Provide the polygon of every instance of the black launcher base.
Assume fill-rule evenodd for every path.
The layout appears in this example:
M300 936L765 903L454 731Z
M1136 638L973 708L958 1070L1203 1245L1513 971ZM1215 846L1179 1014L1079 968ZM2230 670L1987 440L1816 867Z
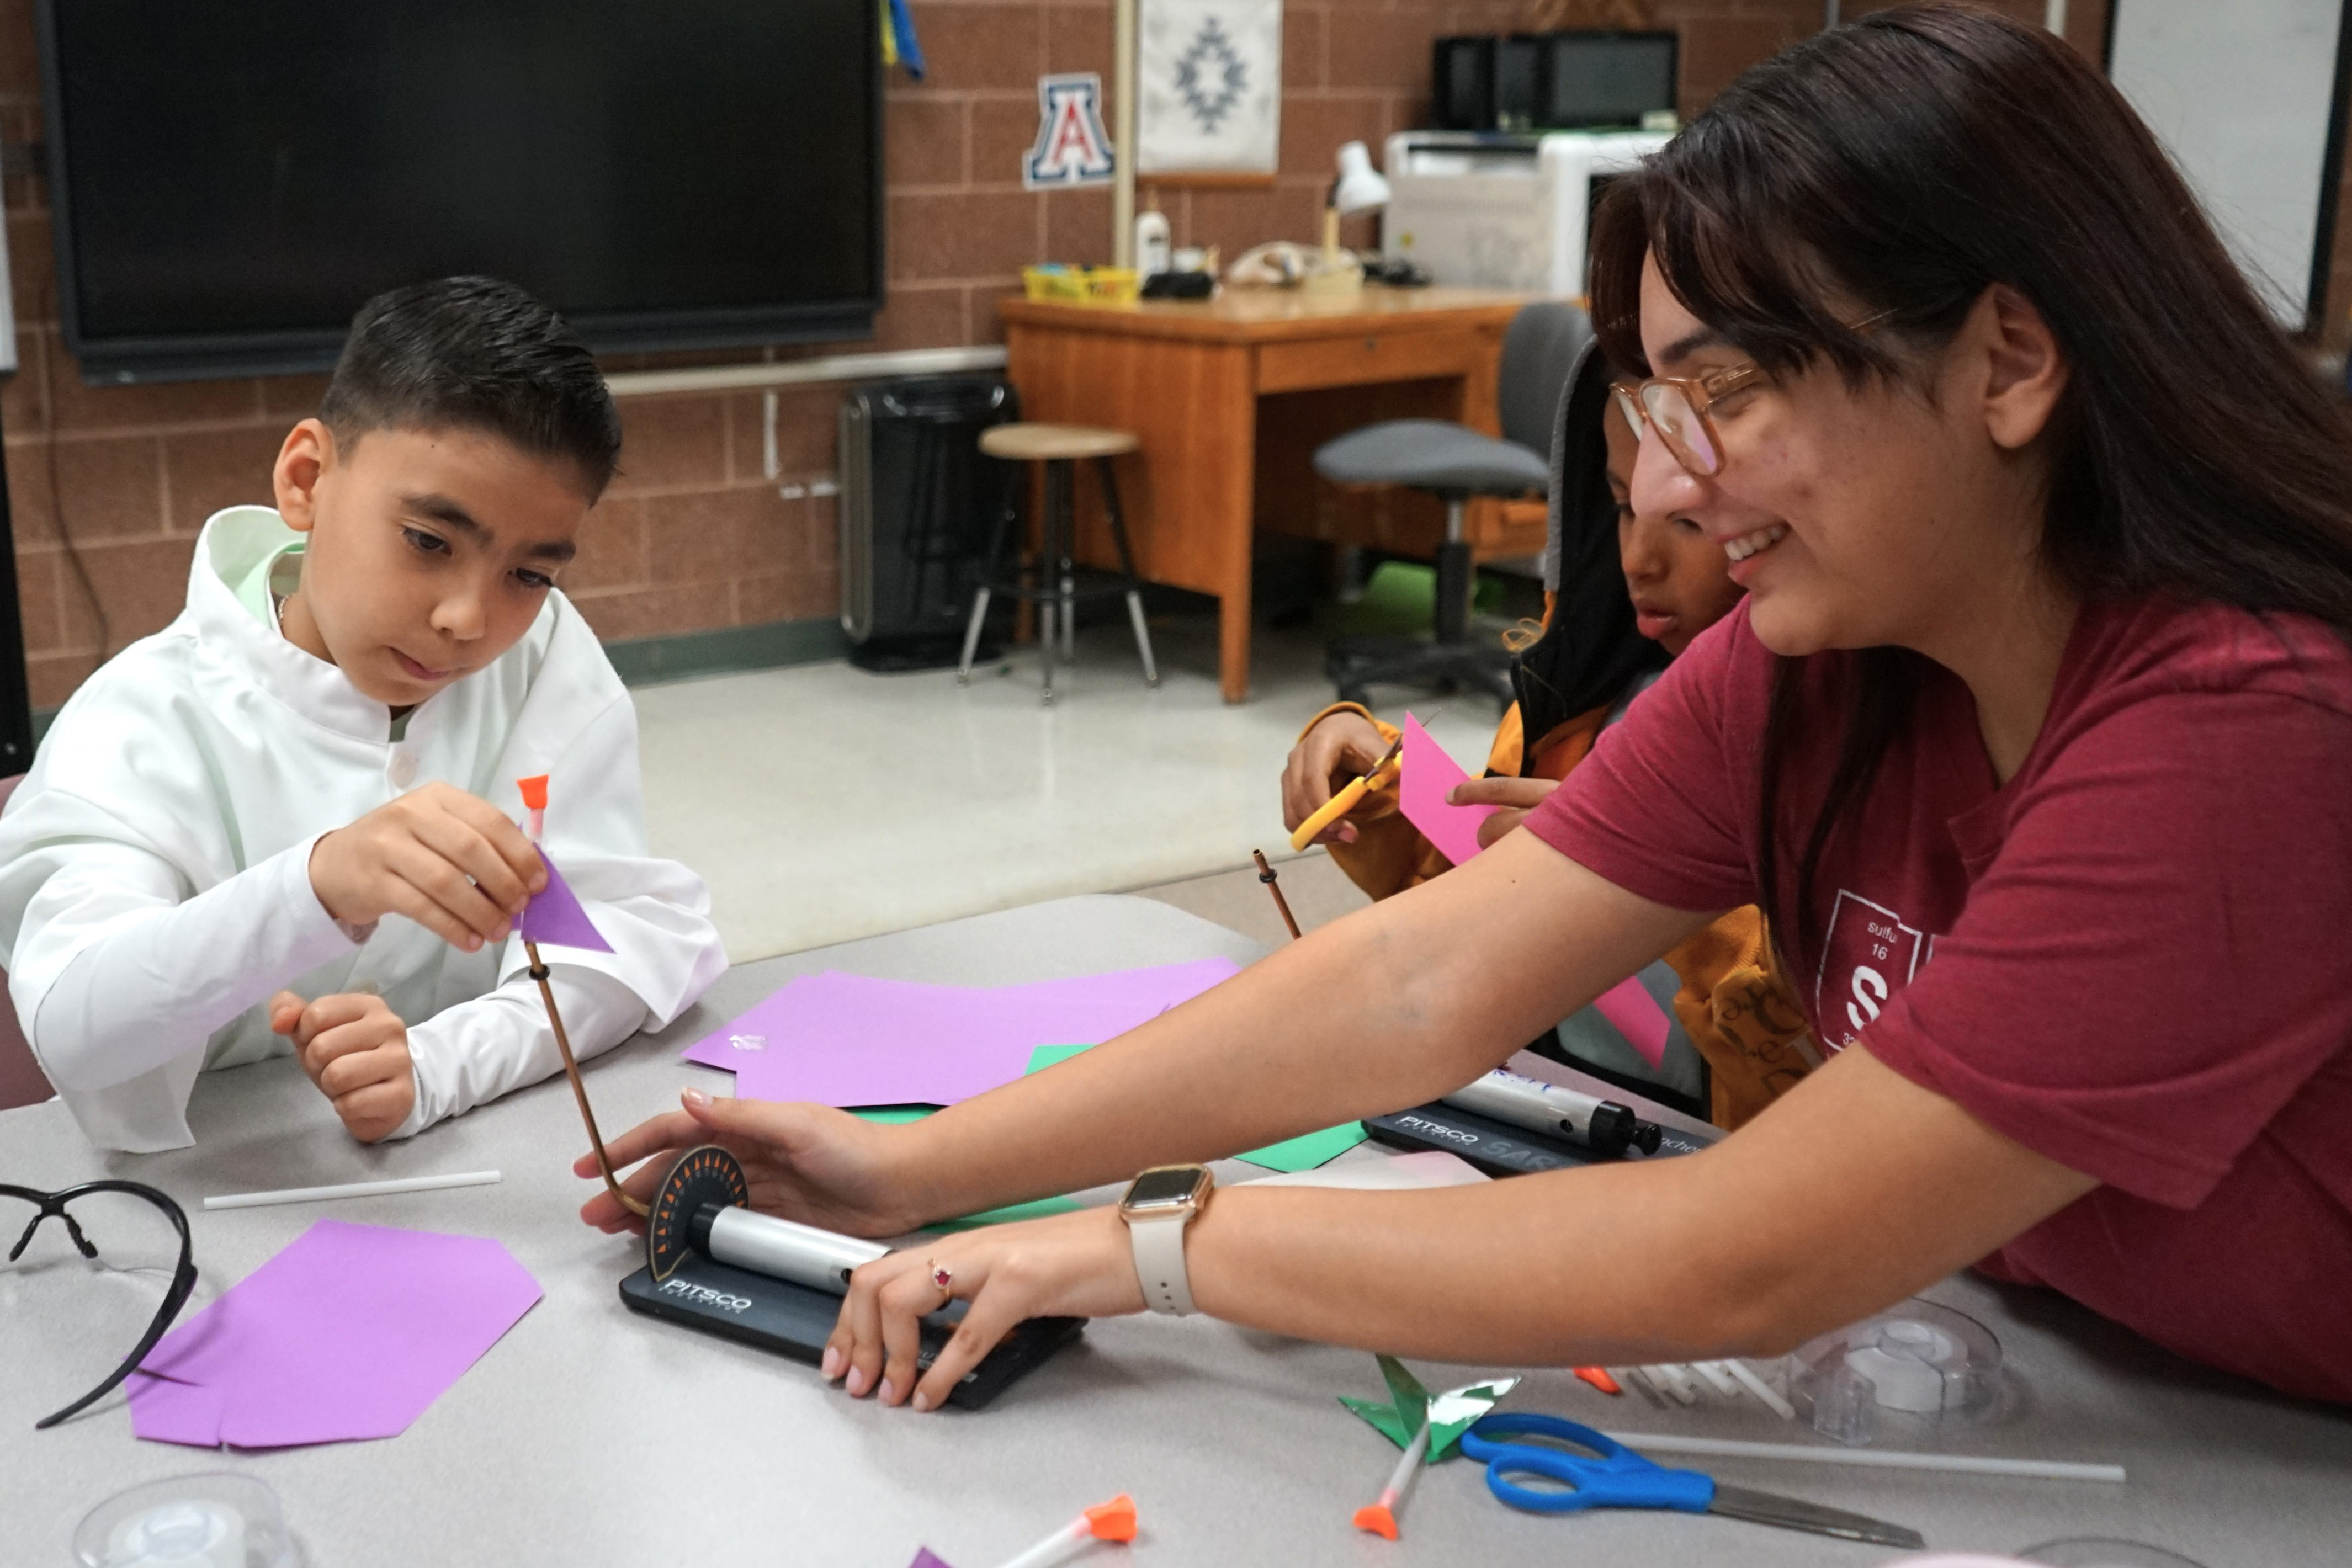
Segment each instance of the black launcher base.
M789 1281L733 1268L697 1254L685 1258L664 1282L654 1283L649 1269L640 1268L619 1282L620 1298L633 1311L814 1364L818 1364L840 1314L841 1298ZM1059 1317L1030 1320L1019 1325L949 1394L948 1404L973 1409L984 1407L1005 1388L1082 1333L1083 1319ZM919 1366L928 1370L967 1305L958 1301L924 1320Z

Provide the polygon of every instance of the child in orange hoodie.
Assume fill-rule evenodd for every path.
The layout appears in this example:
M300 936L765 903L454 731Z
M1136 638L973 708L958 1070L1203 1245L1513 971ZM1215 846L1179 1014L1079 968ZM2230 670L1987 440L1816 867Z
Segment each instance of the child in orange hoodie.
M1456 802L1501 805L1480 829L1482 847L1509 831L1588 753L1600 732L1622 715L1669 661L1738 601L1721 549L1675 517L1636 515L1627 497L1638 435L1632 419L1616 407L1610 367L1594 348L1579 361L1556 432L1545 628L1519 654L1512 674L1517 698L1498 727L1485 777L1457 788ZM1819 1061L1799 1008L1776 972L1759 911L1750 905L1725 915L1635 978L1672 1021L1663 1059L1652 1065L1601 1006L1583 1009L1534 1045L1538 1051L1731 1128L1750 1117ZM1400 814L1393 789L1379 789L1318 837L1353 882L1378 900L1441 873L1451 863ZM1286 824L1295 829L1346 782L1375 766L1398 734L1358 704L1341 702L1311 720L1291 754L1282 780Z

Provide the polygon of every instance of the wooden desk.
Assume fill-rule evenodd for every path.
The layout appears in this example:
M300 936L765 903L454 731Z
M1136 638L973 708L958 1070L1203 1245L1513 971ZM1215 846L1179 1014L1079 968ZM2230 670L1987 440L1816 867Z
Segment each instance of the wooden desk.
M1141 451L1122 462L1119 483L1140 573L1150 580L1217 595L1221 602L1220 676L1225 700L1238 703L1248 695L1252 527L1427 557L1443 537L1444 507L1433 497L1394 489L1346 493L1312 474L1311 454L1325 440L1382 418L1449 418L1491 434L1498 431L1496 385L1503 334L1523 297L1454 288L1392 290L1372 286L1360 295L1318 296L1272 289L1234 289L1211 301L1097 305L1005 299L1009 367L1026 419L1121 427L1139 436ZM1541 550L1543 508L1486 502L1467 518L1475 552L1483 558ZM1107 529L1090 494L1081 504L1080 548L1098 563L1110 559Z

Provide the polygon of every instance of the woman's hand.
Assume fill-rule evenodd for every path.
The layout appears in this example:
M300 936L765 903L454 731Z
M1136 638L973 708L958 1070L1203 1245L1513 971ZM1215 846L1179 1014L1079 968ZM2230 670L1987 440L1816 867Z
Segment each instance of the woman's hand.
M1039 1316L1107 1317L1140 1312L1145 1306L1126 1226L1115 1207L1107 1207L1024 1222L993 1226L906 1248L856 1270L820 1366L825 1378L839 1378L853 1397L875 1391L886 1406L911 1400L917 1410L936 1409L962 1378L1019 1322ZM928 1372L918 1377L920 1319L955 1298L971 1301L967 1313ZM933 1279L936 1269L947 1270L950 1282L944 1291Z
M1497 840L1518 826L1558 786L1558 781L1540 779L1515 778L1483 778L1468 779L1454 788L1447 800L1453 805L1493 804L1502 807L1479 824L1476 841L1482 850L1492 846Z
M1360 776L1376 767L1391 745L1375 725L1354 710L1344 709L1327 715L1306 733L1288 756L1282 780L1285 828L1293 831L1332 799L1334 775ZM1353 842L1358 830L1343 818L1318 833L1312 842Z
M738 1158L749 1181L751 1208L853 1236L901 1235L931 1217L912 1209L907 1186L890 1159L908 1129L867 1123L841 1111L816 1104L717 1098L689 1088L681 1094L684 1110L653 1118L608 1143L607 1153L617 1171L645 1161L622 1185L635 1197L648 1202L678 1155L699 1145L717 1144ZM607 1191L599 1190L580 1210L583 1221L609 1234L643 1228L643 1221L624 1209ZM574 1161L574 1175L595 1180L600 1173L593 1150Z

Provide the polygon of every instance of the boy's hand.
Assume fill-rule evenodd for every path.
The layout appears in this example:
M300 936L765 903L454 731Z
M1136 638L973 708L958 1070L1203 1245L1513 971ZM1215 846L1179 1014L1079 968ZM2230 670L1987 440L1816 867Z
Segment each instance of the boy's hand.
M1344 709L1328 715L1313 726L1290 752L1282 779L1285 828L1293 831L1332 798L1334 775L1360 776L1377 766L1391 746L1379 728L1359 713ZM1343 817L1318 834L1313 842L1354 842L1358 835L1357 828Z
M469 954L504 937L531 894L547 884L543 862L521 830L488 802L438 781L407 793L316 841L310 862L310 884L331 916L351 926L370 926L387 913L407 916Z
M1516 828L1559 786L1556 780L1521 778L1480 778L1466 780L1452 789L1447 802L1455 805L1496 804L1503 808L1488 816L1477 828L1477 842L1482 850L1492 846L1498 839Z
M268 1004L273 1031L291 1038L306 1073L328 1098L351 1134L362 1143L378 1142L404 1123L415 1105L415 1083L404 1023L379 996L354 993L326 996L306 1004L295 992L280 991Z

